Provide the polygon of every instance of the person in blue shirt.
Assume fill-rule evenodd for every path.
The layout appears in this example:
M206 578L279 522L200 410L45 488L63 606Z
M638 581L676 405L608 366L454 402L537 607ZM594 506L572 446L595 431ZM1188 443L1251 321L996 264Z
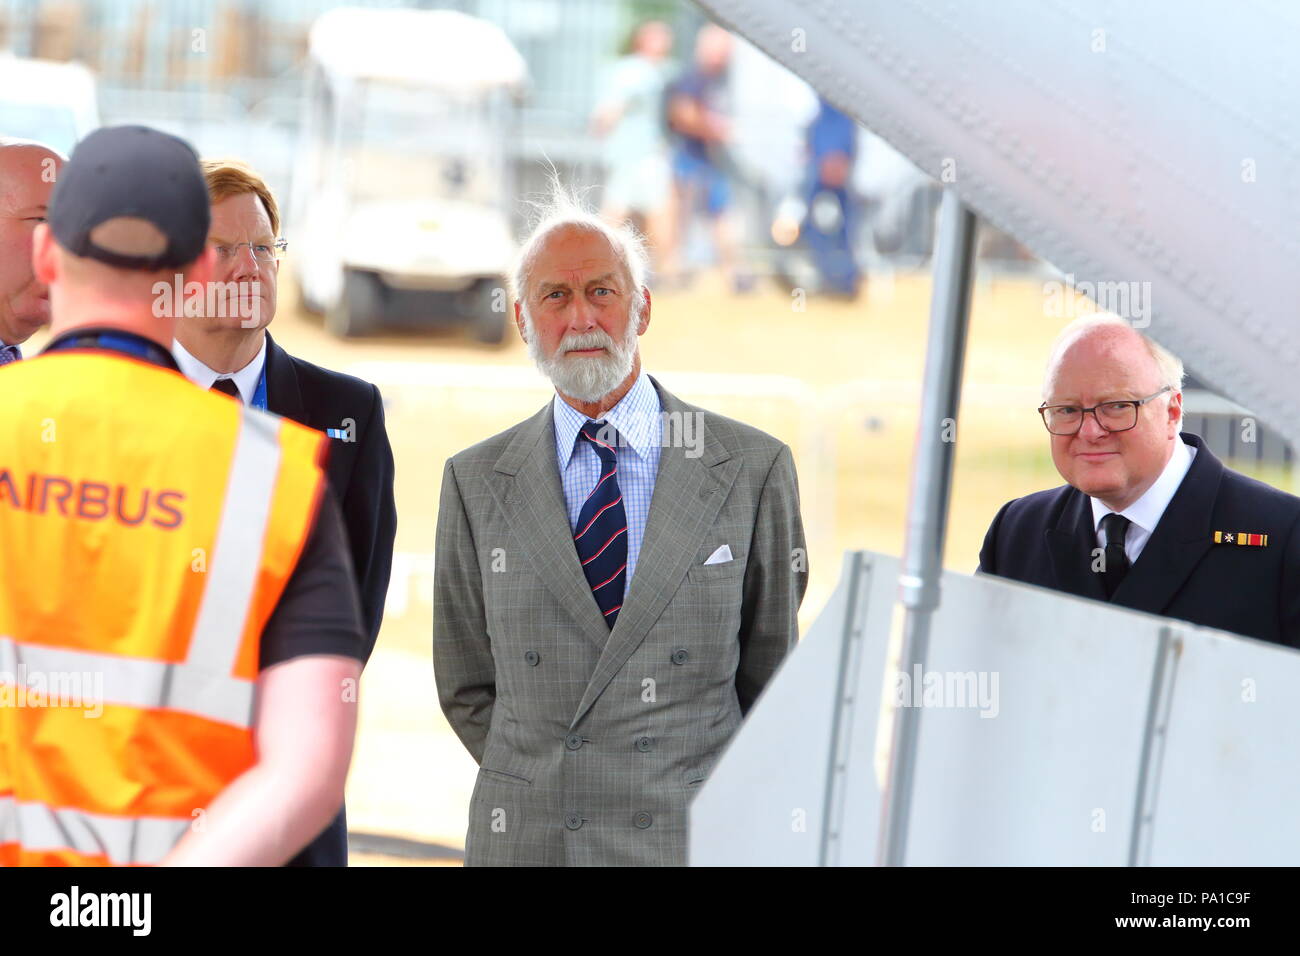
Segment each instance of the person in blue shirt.
M677 253L681 250L696 212L703 212L709 220L719 266L730 277L737 291L746 291L753 282L738 271L736 245L726 213L731 203L730 162L726 148L732 134L728 100L727 73L733 42L730 33L713 24L705 26L697 36L693 66L671 84L667 92L667 117L672 143L672 169L677 209Z
M854 121L823 98L819 97L819 110L807 130L808 172L805 199L807 211L801 231L822 281L824 292L852 298L857 294L862 273L854 253L852 238L856 230L856 202L850 190L850 182L857 155L857 129Z

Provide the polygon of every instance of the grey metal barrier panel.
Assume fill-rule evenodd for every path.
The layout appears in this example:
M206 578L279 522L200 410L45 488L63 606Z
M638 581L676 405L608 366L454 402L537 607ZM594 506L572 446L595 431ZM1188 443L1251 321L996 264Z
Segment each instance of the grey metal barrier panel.
M944 573L941 603L932 622L930 650L924 675L907 675L907 702L923 707L906 863L910 865L1123 865L1128 863L1137 795L1142 772L1147 715L1163 621L1159 618L997 578Z
M1156 709L1156 741L1164 744L1154 753L1149 807L1152 821L1139 849L1139 862L1155 865L1300 865L1300 651L1198 628L1179 626L1167 652L1174 664Z
M1295 445L1300 445L1300 394L1292 380L1300 358L1300 327L1290 290L1300 249L1300 197L1290 172L1300 166L1300 61L1292 54L1300 17L1297 3L1189 3L1179 0L1108 3L1092 0L1003 0L961 3L936 0L699 0L704 9L781 62L959 196L979 216L1014 236L1065 274L1043 301L1049 319L1065 324L1074 307L1058 308L1072 291L1088 294L1174 351L1217 389L1257 413Z
M1300 708L1300 652L992 577L945 572L925 670L902 678L891 661L897 560L864 552L850 552L831 601L759 701L691 807L690 859L693 865L870 865L876 859L888 722L899 703L923 708L906 863L913 865L987 865L1270 864L1300 861L1300 829L1294 804L1300 778L1300 736L1293 731Z
M861 686L869 690L860 698L869 714L870 734L874 734L875 714L883 672L885 644L898 573L897 558L851 551L845 555L840 582L819 617L775 675L691 806L690 857L691 865L820 865L826 855L827 799L836 791L857 801L856 812L848 817L855 828L861 823L860 816L875 819L880 794L844 793L842 779L831 779L830 753L839 720L840 735L859 732L858 723L847 724L837 691L840 674L850 666L842 659L846 632L856 628L863 646L857 659ZM841 807L835 806L830 814L842 820ZM874 827L867 836L874 841Z

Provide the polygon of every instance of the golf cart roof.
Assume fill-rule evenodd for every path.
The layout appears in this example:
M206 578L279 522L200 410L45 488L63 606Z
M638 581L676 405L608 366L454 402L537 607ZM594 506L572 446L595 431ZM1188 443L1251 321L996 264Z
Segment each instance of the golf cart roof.
M517 90L527 81L527 67L521 55L498 25L452 10L375 9L341 8L324 13L311 27L309 42L310 55L333 78L369 79L427 87L450 93L485 93L498 88Z

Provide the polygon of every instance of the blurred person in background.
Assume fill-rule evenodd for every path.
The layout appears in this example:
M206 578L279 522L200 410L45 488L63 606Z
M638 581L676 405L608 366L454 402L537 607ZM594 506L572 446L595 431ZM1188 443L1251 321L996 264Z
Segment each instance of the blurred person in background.
M1051 458L1067 485L1007 502L993 520L980 553L979 571L1289 646L1300 647L1300 499L1223 467L1198 436L1181 432L1183 363L1116 316L1089 316L1068 325L1052 348L1039 411L1049 435Z
M49 147L31 141L0 137L0 367L23 358L19 346L49 321L48 289L34 275L32 267L32 236L36 226L45 221L49 199L64 157Z
M605 91L590 120L594 133L603 140L603 157L607 174L601 213L613 221L628 219L648 237L656 264L669 259L673 240L671 176L664 124L664 97L667 59L672 50L673 36L668 26L659 20L640 23L631 36L629 53L618 60L604 86Z
M96 129L77 146L33 235L33 269L50 293L53 337L41 355L5 369L0 419L0 527L0 658L30 675L64 674L60 691L31 705L0 707L0 865L273 865L285 862L325 825L341 800L356 727L356 698L340 692L360 676L363 636L340 515L318 462L325 439L314 431L195 389L180 373L169 349L182 300L168 295L173 286L207 282L216 256L206 245L210 205L197 157L186 142L143 126Z
M788 446L757 429L684 403L642 369L638 346L652 315L645 254L633 230L615 226L560 196L523 244L512 278L516 323L534 361L555 387L555 396L533 417L450 458L445 468L435 547L434 673L443 712L481 769L470 807L466 865L683 865L687 862L687 804L797 638L797 613L808 578L795 466Z
M819 96L817 113L807 129L808 179L805 198L807 211L802 231L822 281L822 292L846 298L856 298L861 275L853 247L853 240L856 234L856 198L852 192L852 177L858 149L857 127L852 119Z
M202 166L213 208L208 239L216 258L214 286L218 293L215 309L183 317L176 326L175 355L184 374L201 387L224 392L247 404L314 428L329 437L326 473L341 506L367 637L364 660L369 658L379 634L390 575L396 528L393 455L386 431L382 398L375 385L348 375L328 370L286 353L266 331L276 312L279 259L286 242L280 235L279 208L265 180L249 167L234 160L204 160ZM347 862L347 829L343 810L330 825L292 864L344 866Z
M666 99L667 120L673 143L672 167L675 201L674 219L677 236L668 273L678 279L690 228L699 212L707 218L718 264L736 292L753 289L753 277L739 271L736 244L727 212L732 202L732 172L735 168L726 150L732 134L728 100L727 73L734 41L730 33L715 24L708 24L697 34L693 65L669 86Z

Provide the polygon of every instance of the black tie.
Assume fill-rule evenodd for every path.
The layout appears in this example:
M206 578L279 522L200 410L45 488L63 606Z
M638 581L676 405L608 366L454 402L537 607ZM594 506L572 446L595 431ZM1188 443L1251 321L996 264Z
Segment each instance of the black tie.
M1105 533L1106 541L1104 552L1105 569L1103 573L1103 584L1108 600L1112 597L1129 570L1130 564L1125 551L1124 543L1131 521L1122 515L1112 512L1101 518L1100 529Z
M233 379L217 379L210 388L210 390L221 392L242 401L239 391Z

